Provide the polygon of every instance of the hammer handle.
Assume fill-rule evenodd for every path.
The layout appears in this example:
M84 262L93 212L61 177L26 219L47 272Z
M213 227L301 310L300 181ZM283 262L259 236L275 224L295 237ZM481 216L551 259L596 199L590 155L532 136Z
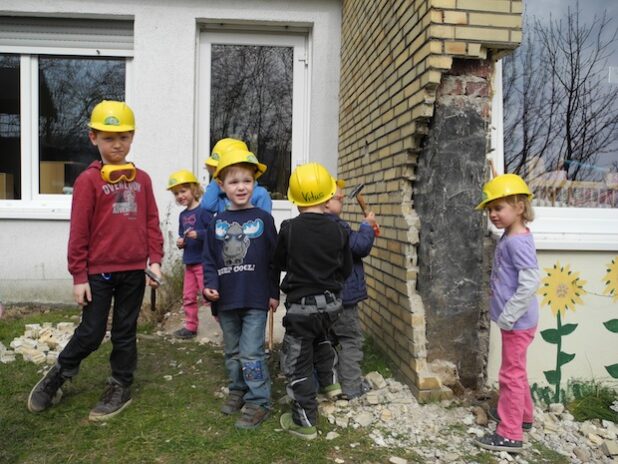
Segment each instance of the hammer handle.
M357 201L359 205L360 206L364 216L366 216L368 212L368 209L362 193L358 193L356 196ZM380 228L379 226L376 222L373 226L374 234L376 237L380 235Z
M362 211L365 216L367 215L367 206L362 193L358 193L356 196L356 199Z

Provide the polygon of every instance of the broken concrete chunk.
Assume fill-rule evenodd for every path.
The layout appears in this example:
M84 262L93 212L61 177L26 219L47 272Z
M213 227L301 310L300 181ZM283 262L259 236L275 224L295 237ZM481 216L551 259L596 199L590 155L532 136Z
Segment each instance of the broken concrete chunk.
M379 389L383 388L387 386L386 382L384 378L380 373L376 371L373 371L365 375L366 380L369 381L373 388L374 389Z

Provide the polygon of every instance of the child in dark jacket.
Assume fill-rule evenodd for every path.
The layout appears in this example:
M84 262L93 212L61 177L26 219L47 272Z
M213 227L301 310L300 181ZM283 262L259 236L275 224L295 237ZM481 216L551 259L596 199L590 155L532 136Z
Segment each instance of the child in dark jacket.
M358 397L365 393L369 388L363 380L360 364L363 358L363 336L361 332L357 303L368 298L364 275L364 270L362 258L368 256L373 246L375 234L373 228L376 223L375 215L372 211L368 212L357 231L353 231L348 223L340 218L343 207L344 195L342 181L338 181L336 194L325 204L326 216L341 225L349 234L349 241L353 259L353 267L351 275L345 281L341 296L343 305L343 311L340 317L332 326L332 331L339 346L337 371L344 399L352 399Z
M349 236L341 226L325 216L325 204L336 192L336 182L325 167L317 163L310 163L296 167L290 178L288 199L298 206L301 215L282 223L273 261L276 268L287 272L280 287L286 294L286 314L283 320L285 332L281 354L281 368L288 381L287 392L292 401L292 412L283 413L280 419L281 428L305 440L317 439L317 408L315 372L322 392L332 398L342 393L338 380L336 368L336 354L331 342L332 323L341 315L342 307L340 293L344 282L352 270L352 257L349 247Z

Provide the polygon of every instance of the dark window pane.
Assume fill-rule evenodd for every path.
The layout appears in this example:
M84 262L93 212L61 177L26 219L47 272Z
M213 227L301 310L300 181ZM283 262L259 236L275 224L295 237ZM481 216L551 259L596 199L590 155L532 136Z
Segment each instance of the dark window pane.
M21 199L21 141L20 136L21 132L20 121L20 59L18 55L12 55L0 54L0 199Z
M220 138L231 137L243 140L262 162L269 168L259 181L270 193L273 199L285 199L291 166L292 117L293 59L293 48L288 47L223 45L213 45L211 67L211 110L210 144L211 148Z
M92 107L102 100L125 100L125 58L92 58L49 56L40 56L39 61L39 116L40 194L71 193L75 178L94 160L99 159L99 153L87 138L87 125Z

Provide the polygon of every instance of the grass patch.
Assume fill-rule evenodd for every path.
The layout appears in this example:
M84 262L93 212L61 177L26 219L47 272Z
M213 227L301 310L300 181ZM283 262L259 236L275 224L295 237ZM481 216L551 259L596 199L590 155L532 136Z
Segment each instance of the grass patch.
M582 421L594 419L609 420L609 421L618 422L618 413L609 408L614 402L618 400L618 392L612 388L608 387L597 381L574 381L569 384L568 390L572 398L567 404L568 409L577 421Z
M537 451L535 458L535 462L546 464L570 464L570 459L552 450L537 442L532 443L532 448Z
M213 395L227 383L221 348L189 342L174 343L156 336L143 335L138 338L139 362L133 389L133 403L120 415L103 424L90 423L87 418L90 409L95 405L104 389L109 370L111 343L107 342L82 363L80 374L63 388L65 393L61 403L40 414L29 413L26 408L28 394L42 374L39 366L19 360L13 363L0 366L0 436L4 437L0 449L0 462L5 463L189 463L202 462L222 464L233 463L297 463L301 464L332 463L337 457L348 463L385 463L394 454L412 462L422 462L412 450L374 447L366 429L336 429L340 436L332 441L325 441L323 435L334 428L323 418L319 424L322 437L312 442L305 442L280 430L278 419L283 407L275 402L285 393L283 381L272 368L274 412L270 418L256 431L237 431L234 427L235 417L224 416L219 411L222 401ZM20 319L7 319L0 326L0 339L6 346L16 336L23 334L24 324L67 321L79 312L66 310L55 310L44 314L29 314ZM367 352L371 369L389 373L374 354ZM164 375L172 375L172 381L165 381Z
M364 373L375 371L379 372L384 378L389 378L393 376L392 370L386 357L375 342L371 337L365 337L363 347L364 357L361 368Z

